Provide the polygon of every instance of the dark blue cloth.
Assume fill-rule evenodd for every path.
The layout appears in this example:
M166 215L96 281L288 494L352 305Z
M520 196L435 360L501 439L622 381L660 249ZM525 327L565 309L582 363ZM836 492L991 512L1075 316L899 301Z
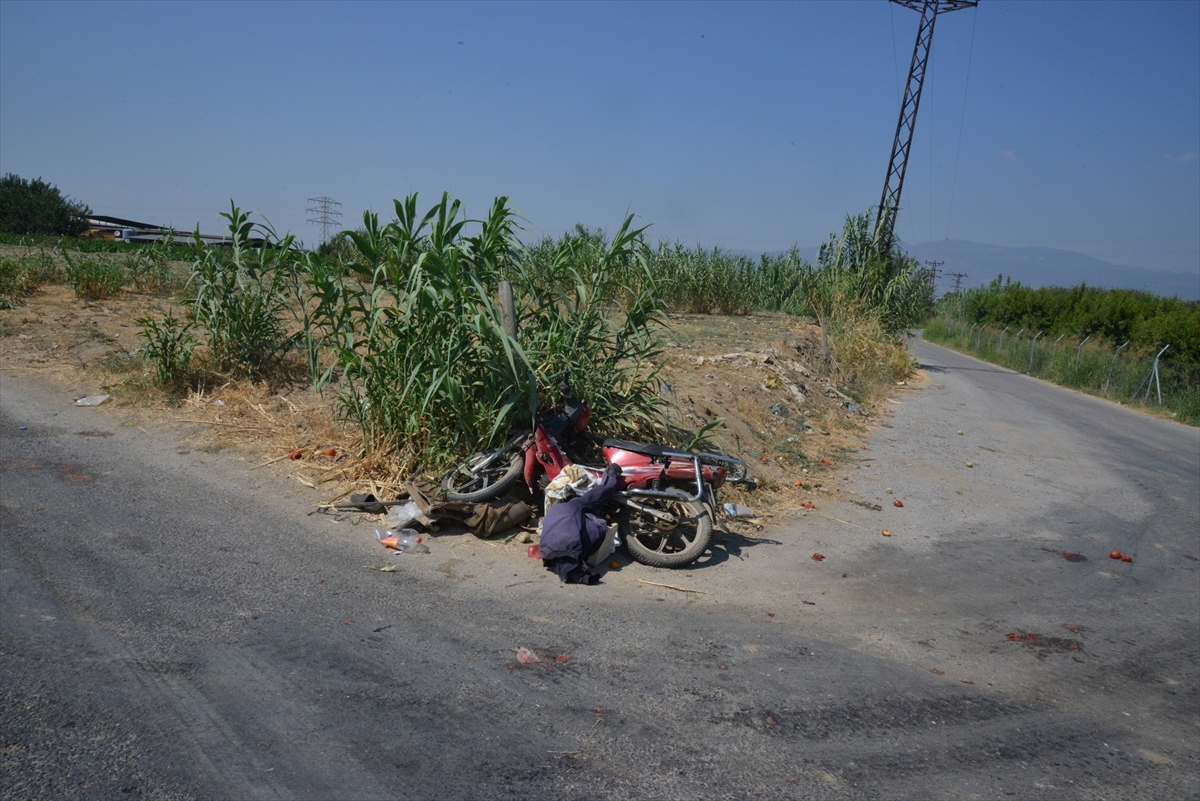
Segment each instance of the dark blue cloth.
M609 524L605 519L593 513L603 509L618 489L621 472L620 465L610 464L601 483L584 494L553 505L543 520L540 546L544 567L557 573L564 583L596 584L600 577L585 561L595 552L605 538Z

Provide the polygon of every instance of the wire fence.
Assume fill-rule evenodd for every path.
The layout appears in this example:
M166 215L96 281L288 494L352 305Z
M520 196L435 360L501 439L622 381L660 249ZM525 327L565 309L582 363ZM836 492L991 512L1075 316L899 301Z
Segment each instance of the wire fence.
M1200 364L1169 359L1170 348L1161 346L1151 351L1131 349L1128 342L1115 346L1102 340L1061 335L1052 337L1040 331L989 328L953 319L936 318L924 328L924 339L972 355L980 359L1065 386L1127 404L1166 409L1178 419L1191 425L1200 425Z

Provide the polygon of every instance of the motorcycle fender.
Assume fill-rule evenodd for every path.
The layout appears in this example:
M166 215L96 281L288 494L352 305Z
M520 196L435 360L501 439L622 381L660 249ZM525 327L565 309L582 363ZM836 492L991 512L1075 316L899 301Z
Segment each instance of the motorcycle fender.
M532 443L525 449L524 480L529 489L533 489L538 465L536 445Z

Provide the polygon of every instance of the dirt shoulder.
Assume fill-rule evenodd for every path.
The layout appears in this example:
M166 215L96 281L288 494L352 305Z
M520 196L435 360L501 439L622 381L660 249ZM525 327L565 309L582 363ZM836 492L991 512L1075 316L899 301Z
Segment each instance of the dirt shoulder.
M152 388L150 370L140 361L137 318L182 311L174 296L126 292L105 301L83 301L67 286L49 284L18 308L0 311L0 368L22 375L36 376L60 387L65 404L82 395L110 394L103 414L123 419L125 425L183 425L193 446L212 452L232 447L267 470L288 475L332 501L364 488L387 494L403 477L388 475L385 460L365 458L357 434L338 426L332 395L315 395L304 381L270 386L231 379L206 384L178 399ZM814 325L787 315L764 313L744 316L684 315L673 317L664 335L665 348L661 362L664 390L675 405L669 422L681 438L721 419L704 444L750 461L760 488L753 493L728 488L724 497L752 506L760 515L755 526L786 517L817 497L846 495L835 475L836 467L864 458L867 438L889 416L889 399L860 398L864 413L847 410L847 399L813 367L819 333ZM910 391L923 380L919 374L894 389L896 394Z

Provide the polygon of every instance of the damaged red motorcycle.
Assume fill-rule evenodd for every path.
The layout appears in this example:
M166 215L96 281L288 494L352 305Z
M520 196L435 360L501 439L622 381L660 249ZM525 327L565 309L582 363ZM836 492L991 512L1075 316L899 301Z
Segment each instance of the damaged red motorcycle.
M606 515L611 522L617 522L621 542L634 560L653 567L678 568L691 564L708 549L717 512L717 492L724 483L755 486L745 461L719 454L680 451L653 444L606 439L601 448L605 464L598 466L578 465L599 481L609 463L622 466L620 491L615 494ZM569 447L586 428L591 414L587 403L576 400L565 387L560 405L537 417L535 430L515 433L502 447L475 454L455 466L440 483L449 501L479 502L499 497L523 479L530 490L542 489L573 461L568 457Z

